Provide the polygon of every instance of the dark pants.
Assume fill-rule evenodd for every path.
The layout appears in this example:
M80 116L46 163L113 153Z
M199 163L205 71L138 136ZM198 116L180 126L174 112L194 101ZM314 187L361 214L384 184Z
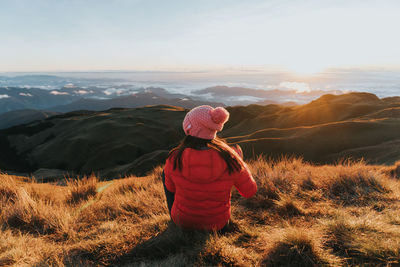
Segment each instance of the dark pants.
M162 180L164 188L164 190L170 215L171 215L171 210L174 202L175 196L175 194L167 189L165 185L165 174L163 170L162 175ZM227 233L232 231L232 223L229 221L223 228L217 231L218 233L223 234Z
M164 188L164 190L167 202L168 210L169 208L169 212L171 215L171 210L174 202L175 196L175 194L167 189L165 185L165 175L163 170L162 175L162 180Z

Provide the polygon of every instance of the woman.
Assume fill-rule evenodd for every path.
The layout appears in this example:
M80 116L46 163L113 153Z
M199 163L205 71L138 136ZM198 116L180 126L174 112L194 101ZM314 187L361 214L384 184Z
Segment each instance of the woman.
M186 135L179 146L171 151L166 161L163 178L164 187L172 220L182 228L204 230L221 230L228 222L230 218L230 207L231 189L234 185L242 196L248 198L254 195L257 190L257 186L248 168L242 159L242 152L239 146L233 149L215 135L222 130L224 123L230 118L227 110L221 107L215 108L208 106L199 106L187 113L183 122L183 128Z

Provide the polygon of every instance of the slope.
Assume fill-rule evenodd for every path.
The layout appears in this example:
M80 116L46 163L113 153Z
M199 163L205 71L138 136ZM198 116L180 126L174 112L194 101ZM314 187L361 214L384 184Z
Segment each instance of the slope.
M104 111L78 111L56 116L42 121L0 130L0 149L7 153L0 155L0 169L24 172L33 172L40 168L66 170L80 174L89 174L93 172L102 177L112 177L128 174L143 175L155 166L164 162L169 150L176 145L184 135L180 125L187 111L183 108L160 105L129 109L112 109ZM400 140L400 119L399 115L400 103L393 98L388 101L367 93L352 93L345 95L326 95L308 104L292 107L273 105L262 106L256 105L228 107L231 116L221 135L231 143L241 144L246 156L255 158L262 154L268 157L279 158L286 155L295 155L316 163L330 163L349 157L356 159L365 158L369 163L392 164L400 158L395 148ZM393 144L393 148L389 149L389 144Z

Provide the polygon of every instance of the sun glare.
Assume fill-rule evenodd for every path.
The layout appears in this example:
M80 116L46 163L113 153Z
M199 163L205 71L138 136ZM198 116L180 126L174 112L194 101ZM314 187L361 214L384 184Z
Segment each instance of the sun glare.
M300 63L296 63L290 64L288 65L288 69L296 74L301 75L313 75L321 72L328 67L321 64L317 64L309 62L298 62Z
M281 82L279 85L279 86L287 89L296 90L296 93L302 93L311 92L311 89L308 83L300 82Z

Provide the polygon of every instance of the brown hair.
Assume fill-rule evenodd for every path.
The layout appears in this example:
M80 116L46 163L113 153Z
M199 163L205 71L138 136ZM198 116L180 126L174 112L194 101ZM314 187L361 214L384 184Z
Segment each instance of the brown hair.
M198 138L193 136L187 135L183 139L179 145L170 151L168 157L174 154L173 163L173 168L174 170L178 168L181 172L183 166L182 165L182 157L183 151L187 148L200 149L205 148L215 149L224 160L226 162L229 174L240 171L244 168L244 164L242 159L234 151L223 139L217 137L211 140Z

